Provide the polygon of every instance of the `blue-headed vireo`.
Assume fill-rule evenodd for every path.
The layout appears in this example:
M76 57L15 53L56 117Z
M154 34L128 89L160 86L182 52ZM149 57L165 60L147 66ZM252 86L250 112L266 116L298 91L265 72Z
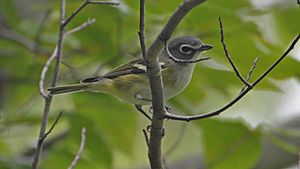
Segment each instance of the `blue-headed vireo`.
M106 93L114 96L122 101L134 104L138 107L151 104L151 94L149 82L146 71L146 67L142 58L134 61L127 63L113 69L109 72L103 75L95 77L83 79L80 84L76 84L57 87L49 88L48 90L51 95L65 93L81 91L86 91ZM203 44L196 36L184 36L173 39L167 46L168 50L164 49L159 53L159 62L161 66L164 91L164 98L167 100L175 96L184 90L190 82L194 68L196 63L192 62L188 62L200 57L199 54L204 51L211 49L213 47L211 46ZM173 59L170 57L173 56Z

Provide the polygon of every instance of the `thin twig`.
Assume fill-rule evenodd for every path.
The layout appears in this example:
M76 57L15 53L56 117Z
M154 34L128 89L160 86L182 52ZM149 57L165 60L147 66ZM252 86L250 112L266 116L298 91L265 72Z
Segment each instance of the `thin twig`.
M118 2L114 2L98 1L87 0L79 6L68 18L64 21L63 26L66 26L80 11L85 7L90 4L94 4L107 5L119 5L119 3Z
M68 131L70 130L65 130L61 132L60 132L57 134L49 138L48 138L44 141L44 145L43 147L44 149L48 149L54 145L57 145L54 143L56 143L66 138L70 132ZM31 147L23 151L21 155L24 156L28 156L26 157L33 156L36 151L36 147Z
M252 74L257 65L258 60L259 62L259 57L257 56L254 61L251 68L250 69L248 74L247 75L246 80L249 81Z
M48 97L48 93L45 90L44 83L46 75L53 60L56 58L57 54L57 46L56 46L53 53L52 54L47 61L45 65L42 70L39 83L39 89L40 93L44 98ZM64 36L71 35L69 34L75 33L89 26L95 22L95 19L90 19L86 22L85 22L81 25L65 33Z
M65 18L65 8L66 0L61 0L60 7L60 17L59 32L57 45L53 53L49 59L48 60L42 71L40 80L39 84L40 92L45 101L45 105L44 107L42 120L39 135L39 137L32 165L32 169L37 169L40 157L41 152L42 152L44 140L43 138L45 135L46 127L48 122L48 118L52 101L52 96L47 94L45 91L44 86L45 77L50 65L52 61L56 58L56 61L54 69L54 73L52 78L51 87L55 87L57 82L61 59L62 55L63 43L65 36L66 35L65 28L70 21L88 4L109 4L109 2L97 3L95 3L95 1L88 0L82 5L74 12L72 14L66 21ZM119 3L113 3L110 5L114 5Z
M257 56L254 61L250 69L248 75L247 73L246 81L249 81L252 74L257 65L258 60L259 62L259 57ZM242 87L241 92L243 92L246 88L247 87L244 83L243 89Z
M64 21L65 17L65 0L61 0L60 7L60 23L58 39L57 46L54 51L54 54L51 55L54 57L50 57L45 66L42 73L40 83L40 92L43 97L44 97L45 103L42 120L39 135L36 151L33 161L32 165L32 169L37 169L40 157L43 147L46 128L48 122L48 118L52 101L52 96L50 95L45 94L44 85L43 86L44 83L45 75L47 71L52 60L49 59L54 58L56 58L56 62L54 70L53 79L52 77L51 87L55 87L58 77L59 67L62 54L65 27L62 25Z
M58 122L62 114L62 110L59 114L50 128L41 139L44 140L52 131Z
M143 58L145 59L147 51L146 52L145 36L144 20L145 18L145 0L140 0L140 21L138 34L139 36L140 44Z
M87 21L75 28L67 32L66 35L70 35L71 34L79 31L85 28L91 26L95 21L96 23L96 19L94 18L90 19L90 17Z
M65 16L65 0L61 0L62 4L61 6L60 25L59 36L57 46L56 58L56 62L55 64L53 77L51 85L51 87L55 87L58 77L59 67L60 69L60 63L62 55L63 44L65 33L65 26L62 24L64 24Z
M223 26L221 17L219 17L220 31L221 38L221 42L223 46L225 54L235 73L242 82L249 87L251 87L251 85L248 81L243 78L243 77L234 63L229 53L225 43L224 36Z
M145 129L141 130L143 131L144 136L147 146L148 149L149 147L149 139L147 131Z
M204 57L199 59L193 60L186 60L178 59L171 54L169 50L167 41L165 41L165 48L168 55L170 59L171 59L175 62L180 63L195 63L207 60L211 59L208 57Z
M74 159L71 164L68 168L69 169L73 169L78 162L84 149L86 137L86 130L84 126L81 131L81 141L79 149Z
M55 58L56 58L57 50L57 46L56 46L53 53L52 54L47 61L45 65L42 70L39 83L39 90L42 97L47 98L49 96L47 92L45 91L44 84L46 75L50 66L50 65Z
M87 0L88 3L91 4L106 5L118 5L121 3L117 2L113 2L103 1L91 0Z
M189 122L189 121L202 119L218 115L226 110L232 106L236 103L242 98L258 84L280 63L294 48L300 38L300 33L299 33L292 42L288 49L268 68L265 72L252 83L252 87L247 86L246 89L235 98L226 104L222 107L214 111L203 114L192 116L181 116L168 113L165 114L165 118L174 120L185 121Z

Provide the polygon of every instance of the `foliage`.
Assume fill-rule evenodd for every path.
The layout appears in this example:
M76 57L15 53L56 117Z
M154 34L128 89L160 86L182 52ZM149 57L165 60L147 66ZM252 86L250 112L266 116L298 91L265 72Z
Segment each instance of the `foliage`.
M203 129L203 143L205 146L204 150L204 154L206 159L206 167L213 169L224 169L237 168L242 169L253 168L255 163L260 157L260 130L254 131L248 129L240 122L233 122L213 120L204 120L199 123L199 127Z

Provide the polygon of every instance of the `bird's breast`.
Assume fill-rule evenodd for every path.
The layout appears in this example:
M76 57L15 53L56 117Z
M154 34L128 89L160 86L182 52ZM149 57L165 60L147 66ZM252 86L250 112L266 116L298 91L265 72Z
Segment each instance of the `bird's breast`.
M175 96L184 90L188 85L190 83L194 67L194 65L188 65L188 66L181 67L183 66L175 66L164 71L163 72L163 79L164 89L165 99L169 99Z

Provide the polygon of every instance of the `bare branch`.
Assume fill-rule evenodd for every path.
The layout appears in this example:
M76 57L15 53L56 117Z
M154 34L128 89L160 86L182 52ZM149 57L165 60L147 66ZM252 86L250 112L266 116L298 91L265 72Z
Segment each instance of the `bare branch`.
M247 81L249 81L251 76L253 72L256 67L258 60L259 62L259 57L257 56L254 61L247 75L246 80ZM241 91L242 93L246 88L248 86L244 84L244 85Z
M64 39L67 34L65 31L65 28L70 21L87 5L90 4L109 4L114 5L119 3L107 2L101 2L88 0L84 3L74 12L72 14L66 21L65 18L65 8L66 0L61 0L60 7L60 17L59 32L57 45L53 53L50 58L49 58L42 71L39 83L40 93L44 99L45 101L45 105L44 107L42 121L39 134L39 137L32 165L32 169L37 169L40 157L41 152L42 152L45 134L46 128L48 122L48 118L52 101L52 96L46 93L44 87L44 83L46 74L52 61L56 58L56 61L54 69L54 73L52 78L51 87L55 87L57 82L60 65L62 55L63 43ZM82 25L78 28L74 30L72 30L72 32L76 32L82 29L87 26L90 22L94 22L92 21L86 23L86 26ZM47 132L46 135L48 135Z
M180 63L195 63L207 60L211 59L208 57L206 57L194 60L183 60L175 58L170 52L168 47L168 43L166 41L165 43L165 48L168 55L170 59L171 59L175 62Z
M54 70L53 79L52 77L51 87L55 87L58 76L59 68L62 52L65 29L65 27L61 24L63 24L65 17L65 0L61 0L60 7L60 26L57 45L56 49L52 55L47 62L44 68L43 69L40 82L40 92L43 97L44 97L45 103L43 114L42 121L39 134L39 138L34 158L32 165L32 169L37 169L41 153L43 148L44 139L46 128L48 122L48 118L52 101L52 96L47 94L45 94L44 85L43 85L46 73L52 60L56 57L56 62Z
M242 82L249 87L251 87L251 84L246 81L248 80L245 80L234 63L229 53L225 43L224 36L223 26L222 21L220 16L219 18L220 30L221 38L221 42L223 46L225 54L233 69L235 73Z
M142 130L144 135L147 146L148 150L149 148L149 139L147 131L144 129Z
M117 2L100 1L99 1L87 0L85 2L80 5L77 9L78 10L76 10L64 21L63 26L66 26L80 11L89 4L93 4L108 5L119 5L119 3Z
M42 70L39 83L39 90L42 97L47 98L49 96L47 92L45 91L44 84L45 78L51 63L52 63L52 61L56 58L57 50L57 46L56 46L53 53L52 54L47 61L45 65Z
M140 17L139 32L138 32L142 53L143 58L145 59L147 51L146 50L145 35L144 21L145 11L145 0L140 0Z
M214 111L208 113L192 116L181 116L168 113L165 114L165 118L174 120L185 121L190 122L188 121L202 119L218 115L226 110L232 106L236 103L242 98L258 84L263 79L289 54L291 50L293 50L300 38L300 33L299 33L292 42L288 49L266 70L259 78L252 83L252 87L247 86L246 89L235 98L226 104L222 107Z
M95 21L96 23L96 19L94 18L90 19L90 17L88 20L79 26L67 32L66 35L70 35L71 34L79 31L85 28L91 26Z
M247 81L249 81L251 76L253 72L256 67L257 64L259 60L259 57L257 56L254 61L251 68L250 69L248 74L246 78Z
M134 104L136 105L134 105L137 110L141 113L143 114L141 115L143 115L148 119L151 121L152 121L152 118L142 109L142 105Z
M69 169L73 169L79 160L84 149L86 137L85 132L86 134L86 130L84 126L81 131L81 141L79 149L74 159L71 164L68 168Z
M42 70L39 83L39 89L41 96L45 98L48 97L48 94L45 90L44 85L45 78L51 64L54 59L56 58L57 54L57 46L56 46L53 53L52 54L47 61L45 65ZM65 33L64 36L71 35L69 34L75 33L89 26L95 22L96 21L93 17L93 19L90 19L86 22L85 22L81 25Z
M44 133L46 134L40 139L44 140L52 131L58 122L62 114L62 110L59 114L50 128L48 132Z
M300 32L293 41L289 47L280 58L269 67L256 81L254 81L252 85L254 86L256 85L267 75L283 60L290 52L290 51L294 49L295 45L296 45L300 38Z
M91 4L106 5L119 5L119 2L115 2L103 1L91 0L87 0L88 3Z
M163 166L161 154L161 141L164 135L163 131L165 108L164 103L163 88L160 65L158 63L157 59L159 52L164 48L164 42L168 41L177 26L186 14L192 9L206 0L185 0L174 12L155 40L151 45L146 54L145 60L147 67L147 71L150 84L152 99L153 114L151 126L150 138L149 147L149 151L148 156L150 161L150 165L152 169L163 169Z
M63 131L51 137L44 140L44 144L43 148L46 149L48 149L56 143L62 140L68 136L69 131L68 130L64 130L66 131ZM22 153L22 156L33 156L36 151L36 147L32 147L27 149Z

